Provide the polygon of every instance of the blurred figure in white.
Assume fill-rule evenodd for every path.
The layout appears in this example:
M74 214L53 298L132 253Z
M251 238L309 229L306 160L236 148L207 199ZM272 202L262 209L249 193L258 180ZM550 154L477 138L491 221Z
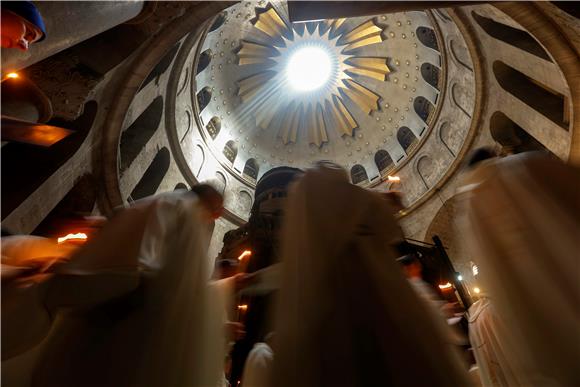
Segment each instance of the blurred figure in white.
M271 386L281 387L366 386L388 385L397 386L468 386L469 382L460 362L446 348L444 335L403 276L389 244L390 236L399 232L393 217L393 210L380 194L370 192L351 184L344 169L320 167L306 172L290 191L282 233L281 262L281 286L278 297L275 355Z
M263 342L256 343L250 352L245 363L242 378L241 387L267 387L271 386L271 376L274 354L272 348L275 333L271 332L265 337Z
M105 227L62 267L48 284L47 308L58 311L56 323L44 347L33 376L33 386L217 386L222 380L225 343L223 320L223 305L211 299L207 252L213 220L221 214L222 196L208 185L194 186L191 192L180 190L143 199L118 212Z
M486 292L491 299L473 304L470 313L471 327L475 353L486 385L501 386L580 386L580 374L577 363L580 358L580 283L579 279L580 221L580 171L544 154L536 153L523 153L501 159L480 160L465 177L461 198L465 211L462 227L479 269L479 282L482 292ZM493 310L486 306L487 301L493 303ZM491 335L484 334L483 330L492 331ZM489 375L483 375L486 369L491 370Z

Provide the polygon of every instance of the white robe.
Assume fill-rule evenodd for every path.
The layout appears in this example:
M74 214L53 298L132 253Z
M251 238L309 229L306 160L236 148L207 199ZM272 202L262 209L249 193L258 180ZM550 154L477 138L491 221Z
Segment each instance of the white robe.
M272 387L363 386L389 385L398 386L468 386L467 374L454 354L446 349L444 334L432 315L406 281L389 245L392 236L399 232L388 203L378 195L350 184L344 170L321 168L306 172L290 191L282 230L281 273L281 288L277 297L276 340Z
M206 255L209 237L196 196L182 192L175 192L145 199L120 212L64 267L52 282L47 303L50 307L60 310L55 326L35 371L33 381L34 386L205 386L217 386L223 371L223 333L222 310L212 305L208 289L208 261Z
M475 261L478 265L481 289L489 295L499 320L505 328L492 333L501 345L502 351L498 367L505 374L503 379L510 380L509 374L514 374L517 384L507 382L511 386L580 386L578 363L580 353L580 171L559 161L540 154L528 153L482 163L465 178L463 201L466 208L464 230ZM493 379L493 375L489 375L484 379Z
M255 343L251 351L249 353L244 366L243 375L241 385L241 387L270 387L270 382L271 372L274 356L273 352L269 345L263 342Z

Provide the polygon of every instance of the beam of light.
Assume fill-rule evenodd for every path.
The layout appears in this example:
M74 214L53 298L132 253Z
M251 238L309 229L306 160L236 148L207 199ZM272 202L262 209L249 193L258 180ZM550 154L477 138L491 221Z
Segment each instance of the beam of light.
M327 82L330 76L332 68L330 55L322 48L314 46L309 46L297 49L292 55L289 60L286 67L286 77L290 85L294 90L303 92L317 89Z
M442 290L451 289L452 285L450 282L448 282L444 284L439 284L438 287Z
M246 250L242 252L238 258L238 260L242 260L246 257L248 257L252 255L252 251L248 250Z
M400 180L401 180L399 176L390 176L390 175L387 177L388 181L395 182L400 182Z
M6 78L16 79L19 78L19 74L15 72L11 72L7 74L6 73Z
M479 294L481 292L480 288L476 287L474 287L473 290L476 294Z
M59 237L57 240L58 243L62 243L66 241L86 241L88 236L84 233L70 233L63 237Z
M478 266L474 264L472 267L472 270L473 276L477 276L479 272Z

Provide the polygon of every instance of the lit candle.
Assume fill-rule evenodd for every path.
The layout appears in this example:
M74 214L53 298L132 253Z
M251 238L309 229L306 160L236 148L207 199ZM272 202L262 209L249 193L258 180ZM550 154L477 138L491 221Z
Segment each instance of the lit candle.
M59 237L57 240L58 243L62 243L68 241L74 241L85 242L87 239L87 235L84 233L70 233L63 237Z

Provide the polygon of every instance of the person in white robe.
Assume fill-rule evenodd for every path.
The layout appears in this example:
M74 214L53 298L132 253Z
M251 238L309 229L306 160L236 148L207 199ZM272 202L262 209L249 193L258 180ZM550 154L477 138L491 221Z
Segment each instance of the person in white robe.
M195 194L185 191L177 191L140 200L120 212L64 266L50 282L46 304L49 309L58 311L57 320L33 374L33 386L204 386L218 386L222 378L224 349L223 304L213 303L208 285L209 275L207 253L211 220L217 215L221 206L221 195L218 200L207 187Z
M395 386L468 386L467 373L453 353L447 350L443 332L405 279L396 261L390 244L391 236L398 232L392 209L380 195L350 184L346 173L343 169L320 167L309 171L290 189L282 232L281 263L281 286L277 300L275 355L271 386L281 387L360 386L390 385Z
M274 354L271 346L274 335L274 333L269 333L263 342L255 343L252 349L249 353L245 363L242 376L241 387L267 387L271 386L271 376Z
M475 342L474 349L485 385L502 386L580 386L578 363L580 356L580 256L580 170L546 155L529 152L503 158L483 161L465 176L460 199L465 210L462 228L479 269L480 290L488 294L494 312L483 302L470 310L472 337L491 337L494 341L492 345L480 346ZM496 362L496 367L485 366Z

